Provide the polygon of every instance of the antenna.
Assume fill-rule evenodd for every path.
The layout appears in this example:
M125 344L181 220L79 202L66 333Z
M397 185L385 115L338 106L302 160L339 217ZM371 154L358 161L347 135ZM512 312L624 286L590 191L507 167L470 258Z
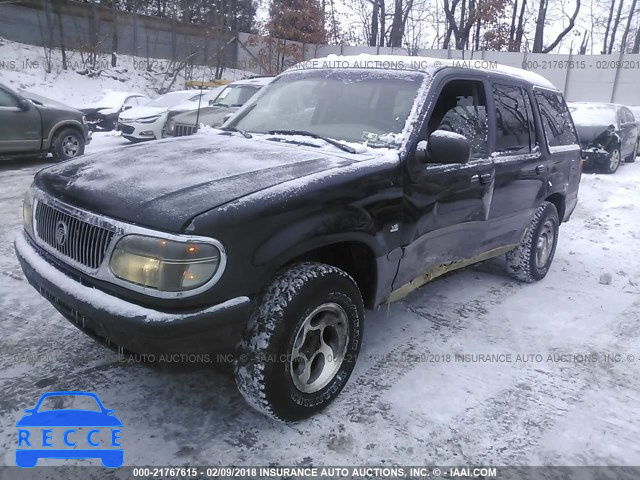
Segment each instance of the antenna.
M202 94L204 83L204 81L206 69L206 65L204 66L203 67L203 73L200 88L200 95L198 99L198 106L195 124L195 132L197 132L199 127L199 117L203 92Z

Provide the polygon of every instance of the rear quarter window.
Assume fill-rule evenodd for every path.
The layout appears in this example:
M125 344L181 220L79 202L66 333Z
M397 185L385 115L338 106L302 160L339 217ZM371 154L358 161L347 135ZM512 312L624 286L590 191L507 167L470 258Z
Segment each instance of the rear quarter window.
M564 146L578 144L578 138L573 126L570 113L562 96L557 93L542 91L536 91L535 96L539 109L545 136L549 147Z

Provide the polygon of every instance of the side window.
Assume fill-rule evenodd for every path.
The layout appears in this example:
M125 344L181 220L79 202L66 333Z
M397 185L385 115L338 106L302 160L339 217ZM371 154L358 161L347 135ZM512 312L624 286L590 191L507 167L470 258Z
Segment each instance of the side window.
M487 137L487 108L486 97L483 83L479 81L463 80L454 80L447 83L443 88L438 97L428 122L428 135L437 130L451 131L463 135L471 141L471 158L480 158L488 156Z
M15 107L19 106L17 100L13 96L3 89L0 88L0 107Z
M540 114L547 142L550 147L578 144L578 138L572 123L570 113L561 95L556 93L541 91L536 91L535 96L540 110Z
M623 117L622 118L625 123L633 122L635 121L633 115L630 110L625 107L622 107L621 109Z
M496 151L502 153L506 152L517 153L530 153L532 146L532 140L530 137L530 123L529 112L527 108L528 105L525 99L525 93L521 87L498 84L493 84L493 90L496 112Z

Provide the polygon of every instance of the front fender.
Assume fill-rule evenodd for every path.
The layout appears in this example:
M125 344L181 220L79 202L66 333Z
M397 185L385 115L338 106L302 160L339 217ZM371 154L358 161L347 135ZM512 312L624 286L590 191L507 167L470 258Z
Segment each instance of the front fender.
M376 256L380 256L386 251L383 243L376 237L375 232L379 230L368 212L360 208L349 206L341 209L325 209L311 216L299 219L272 235L255 251L254 258L255 265L265 265L275 263L285 263L312 250L333 244L353 241L365 244L371 249Z

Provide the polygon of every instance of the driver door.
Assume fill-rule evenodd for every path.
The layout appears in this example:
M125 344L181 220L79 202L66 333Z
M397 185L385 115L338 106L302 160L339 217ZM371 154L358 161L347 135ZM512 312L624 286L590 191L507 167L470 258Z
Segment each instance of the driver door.
M433 158L423 163L414 152L409 155L405 180L405 207L406 223L412 227L406 230L406 245L393 288L398 288L423 274L451 263L473 259L485 251L486 229L488 214L494 187L495 173L494 166L489 154L486 91L486 82L467 75L459 78L445 78L436 93L425 122L420 131L419 144L428 141L429 135L436 130L446 130L461 134L471 141L471 156L465 163L435 163Z
M36 107L29 103L27 109L20 108L18 97L8 90L0 87L0 126L0 153L26 153L39 151L41 147L41 128L40 115Z

